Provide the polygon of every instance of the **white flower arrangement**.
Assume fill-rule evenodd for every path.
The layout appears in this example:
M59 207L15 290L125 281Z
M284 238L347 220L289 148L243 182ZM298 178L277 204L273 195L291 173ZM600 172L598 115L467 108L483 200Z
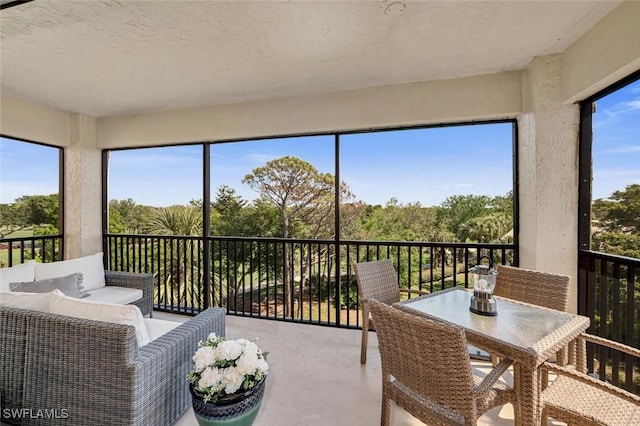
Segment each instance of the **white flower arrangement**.
M266 375L268 371L268 365L266 361L267 352L261 352L256 343L245 339L229 340L222 336L218 337L215 333L211 333L205 342L199 342L199 347L193 356L194 368L187 373L187 378L197 392L202 395L205 402L217 402L226 395L230 395L239 392L245 392L257 386Z

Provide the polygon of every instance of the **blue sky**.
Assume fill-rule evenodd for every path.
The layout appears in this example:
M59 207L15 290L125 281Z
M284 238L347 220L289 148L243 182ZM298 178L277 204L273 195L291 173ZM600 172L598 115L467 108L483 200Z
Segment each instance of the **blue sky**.
M593 116L593 126L594 140L592 150L594 178L593 183L593 198L607 198L614 190L623 190L625 186L634 183L640 184L640 79L633 83L597 101L595 114Z
M451 194L478 194L503 195L512 189L511 168L511 123L500 124L341 135L341 180L345 181L357 198L371 204L384 204L395 196L401 203L418 202L425 206L439 204ZM202 157L201 146L144 149L140 151L117 151L112 153L110 174L111 198L122 199L131 198L140 204L163 206L175 203L186 204L189 200L202 198L202 177L199 165ZM233 187L244 199L253 200L259 195L241 182L244 176L271 160L289 155L310 162L319 172L335 174L334 157L334 136L320 136L272 139L256 141L216 144L211 147L211 185L214 199L216 189L222 185ZM150 191L158 182L163 182L159 191Z
M486 125L462 126L345 135L341 136L341 179L346 182L357 198L371 204L384 204L393 196L403 203L419 202L424 206L438 205L448 197L456 194L503 195L512 189L511 147L511 125L507 123ZM110 199L134 199L137 204L160 206L183 204L202 197L201 146L193 145L112 152L110 174ZM598 101L594 118L594 179L593 188L594 198L604 198L632 183L640 183L640 81ZM334 136L314 136L219 144L212 145L212 199L219 185L229 185L247 200L254 200L258 195L240 181L245 175L270 160L287 155L298 157L310 163L322 173L334 173ZM57 193L58 160L56 149L29 143L18 143L0 138L0 203L10 203L22 195Z

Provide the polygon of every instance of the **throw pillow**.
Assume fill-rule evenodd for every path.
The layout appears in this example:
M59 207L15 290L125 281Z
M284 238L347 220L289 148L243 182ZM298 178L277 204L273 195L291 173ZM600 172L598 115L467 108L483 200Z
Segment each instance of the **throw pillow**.
M103 259L103 253L99 252L94 255L87 256L70 260L47 263L35 263L35 280L47 279L65 276L77 272L83 273L83 280L84 291L88 291L103 287L105 286Z
M58 290L54 290L49 293L0 293L0 306L27 309L45 312L49 312L49 303L52 296L61 296L64 294Z
M10 291L10 283L24 281L34 281L35 277L35 260L29 260L30 261L10 267L0 269L0 292L6 293Z
M11 292L47 293L57 289L67 296L77 298L81 298L89 296L89 294L82 291L83 275L82 273L74 273L66 276L35 281L16 282L10 283Z
M139 347L141 347L149 343L150 339L140 309L134 305L123 305L104 303L72 298L62 295L51 297L49 305L49 312L57 314L93 320L134 326Z

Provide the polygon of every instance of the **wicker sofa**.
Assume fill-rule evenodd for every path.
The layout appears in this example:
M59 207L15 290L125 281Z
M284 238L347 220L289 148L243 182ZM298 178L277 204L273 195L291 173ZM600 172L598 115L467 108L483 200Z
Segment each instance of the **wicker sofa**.
M31 282L36 286L51 287L51 279L66 281L74 280L75 284L67 283L67 285L80 285L85 297L89 300L108 303L125 304L132 304L139 307L143 316L152 316L153 306L153 274L126 272L121 272L105 270L103 264L103 252L74 259L61 261L42 263L31 260L6 268L0 268L0 293L15 291L20 292L41 291L30 289L15 289L11 287L16 284L25 284ZM53 286L60 289L59 285L65 283L59 283ZM50 287L43 291L51 291ZM80 277L82 281L75 281Z
M221 336L225 334L225 309L210 308L142 347L138 346L133 326L82 319L44 312L2 306L0 310L0 377L1 419L3 423L29 425L34 424L61 425L166 425L175 422L191 404L185 373L192 367L192 357L200 340L204 340L212 331Z
M153 308L153 293L154 289L153 274L114 271L104 270L106 287L112 286L116 287L131 288L142 290L142 298L130 303L139 307L143 316L152 316Z

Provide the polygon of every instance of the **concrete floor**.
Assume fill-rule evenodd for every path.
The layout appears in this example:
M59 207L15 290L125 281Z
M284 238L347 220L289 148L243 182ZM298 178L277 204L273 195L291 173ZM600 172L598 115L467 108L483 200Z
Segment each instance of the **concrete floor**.
M264 400L254 426L322 426L326 425L351 426L380 425L381 383L381 368L375 332L370 332L369 339L367 364L363 366L359 363L361 331L230 316L226 317L227 337L253 339L257 337L261 348L269 352L268 359L270 369ZM512 405L508 404L494 409L479 418L479 425L514 425ZM395 426L416 426L424 424L397 406L392 409L391 424ZM178 426L197 426L193 411L188 410L177 423ZM184 322L188 317L157 312L153 317ZM479 371L489 371L489 364L473 360L473 366ZM503 378L511 384L512 377L508 371Z

